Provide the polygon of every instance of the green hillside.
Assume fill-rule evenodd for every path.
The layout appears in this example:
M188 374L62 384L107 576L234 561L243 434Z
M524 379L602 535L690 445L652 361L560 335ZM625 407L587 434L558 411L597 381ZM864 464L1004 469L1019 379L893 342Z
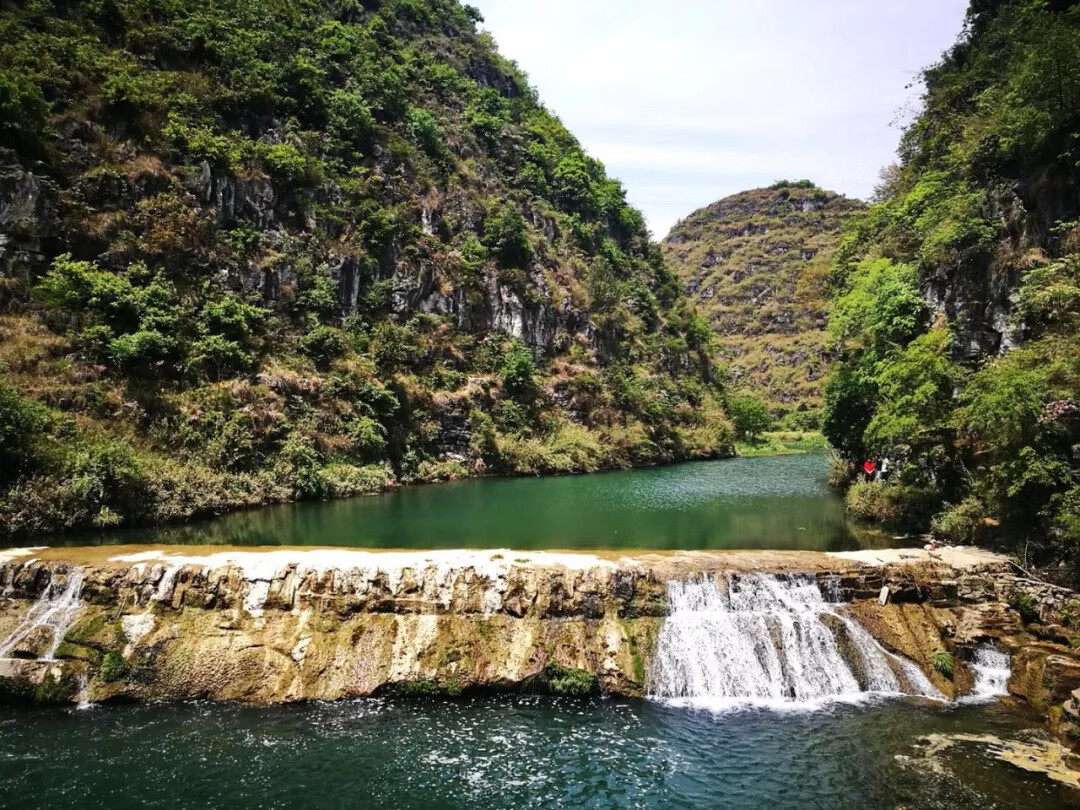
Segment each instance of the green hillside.
M823 381L831 361L826 328L828 308L827 276L844 227L863 204L823 190L806 180L736 194L699 210L679 222L663 242L664 255L719 336L719 347L737 382L764 397L772 412L792 428L816 428L820 423Z
M900 164L890 171L881 198L845 240L831 278L837 294L829 327L845 358L828 384L825 432L854 465L868 454L886 454L898 461L900 474L889 487L858 485L848 495L856 514L935 532L951 542L994 541L1010 545L1032 560L1076 559L1080 544L1080 98L1080 10L1076 3L1039 0L978 0L971 5L964 35L940 63L927 71L924 110L903 135Z
M37 0L0 9L0 533L25 534L76 527L158 522L291 499L342 497L404 483L473 475L582 471L729 454L732 438L713 376L708 325L696 315L620 186L543 105L519 70L498 54L475 9L447 0L231 0L209 3L188 0Z

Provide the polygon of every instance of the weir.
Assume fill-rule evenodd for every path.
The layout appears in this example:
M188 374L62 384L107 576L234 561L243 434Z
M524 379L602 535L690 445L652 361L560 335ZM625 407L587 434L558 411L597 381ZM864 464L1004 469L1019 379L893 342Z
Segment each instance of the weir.
M970 550L934 555L911 550L829 555L809 552L690 552L599 555L503 550L382 552L342 549L139 550L121 548L12 550L0 568L8 595L0 597L0 684L14 700L33 694L78 703L114 700L210 699L270 703L335 700L386 694L461 694L465 691L550 691L562 694L609 693L720 706L752 704L797 708L882 696L916 696L940 700L999 694L1010 665L1006 656L1029 644L1017 617L1005 604L1017 584L1002 558ZM955 664L955 677L936 670L943 652ZM878 603L883 586L891 596L887 605Z
M670 613L660 629L650 686L652 696L717 707L745 704L785 707L810 707L826 701L859 699L871 695L915 695L940 699L944 697L912 663L886 651L866 630L825 599L816 577L805 575L784 576L757 574L746 576L707 576L667 585Z

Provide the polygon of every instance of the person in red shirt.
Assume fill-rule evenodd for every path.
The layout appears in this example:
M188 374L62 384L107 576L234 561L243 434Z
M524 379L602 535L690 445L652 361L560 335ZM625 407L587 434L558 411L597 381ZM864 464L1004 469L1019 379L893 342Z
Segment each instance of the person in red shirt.
M867 459L863 466L866 481L870 482L874 480L876 471L876 463L871 459Z

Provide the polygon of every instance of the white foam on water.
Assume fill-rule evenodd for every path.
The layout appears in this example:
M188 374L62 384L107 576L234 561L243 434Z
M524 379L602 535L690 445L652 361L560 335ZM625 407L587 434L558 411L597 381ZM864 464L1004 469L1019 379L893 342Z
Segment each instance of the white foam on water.
M855 703L882 696L914 695L944 699L915 665L886 651L860 624L839 612L825 599L815 577L808 575L785 577L755 574L737 577L708 578L668 583L670 613L660 630L650 683L650 695L676 704L722 710L752 707L786 710L816 710L833 703ZM840 651L837 634L844 633L858 660L858 675Z
M974 672L975 680L972 692L959 700L963 703L986 703L1008 694L1007 684L1011 673L1011 659L1009 654L989 644L977 649L973 661L968 665Z
M55 654L76 614L83 607L80 599L84 572L83 568L75 568L68 572L65 582L59 583L54 576L22 621L9 637L0 644L0 658L7 658L17 646L28 638L39 628L47 628L51 635L50 647L38 660L55 661Z

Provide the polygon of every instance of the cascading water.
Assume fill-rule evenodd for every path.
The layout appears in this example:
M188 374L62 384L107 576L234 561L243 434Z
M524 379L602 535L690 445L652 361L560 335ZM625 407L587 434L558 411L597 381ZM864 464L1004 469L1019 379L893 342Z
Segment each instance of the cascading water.
M1011 658L1007 653L999 650L992 645L984 645L976 650L974 658L969 665L974 675L973 692L960 700L970 703L988 702L1008 694L1007 684L1011 673Z
M884 650L865 629L826 601L813 575L786 577L759 574L668 583L670 612L660 631L649 690L656 697L719 706L754 704L784 707L809 707L825 701L858 699L869 694L913 694L937 698L942 697L915 665Z
M0 644L0 658L8 658L16 648L40 628L46 628L50 634L49 646L39 660L52 661L67 629L82 606L80 599L84 572L82 568L74 568L67 575L66 580L58 581L54 576L39 598L13 633Z

